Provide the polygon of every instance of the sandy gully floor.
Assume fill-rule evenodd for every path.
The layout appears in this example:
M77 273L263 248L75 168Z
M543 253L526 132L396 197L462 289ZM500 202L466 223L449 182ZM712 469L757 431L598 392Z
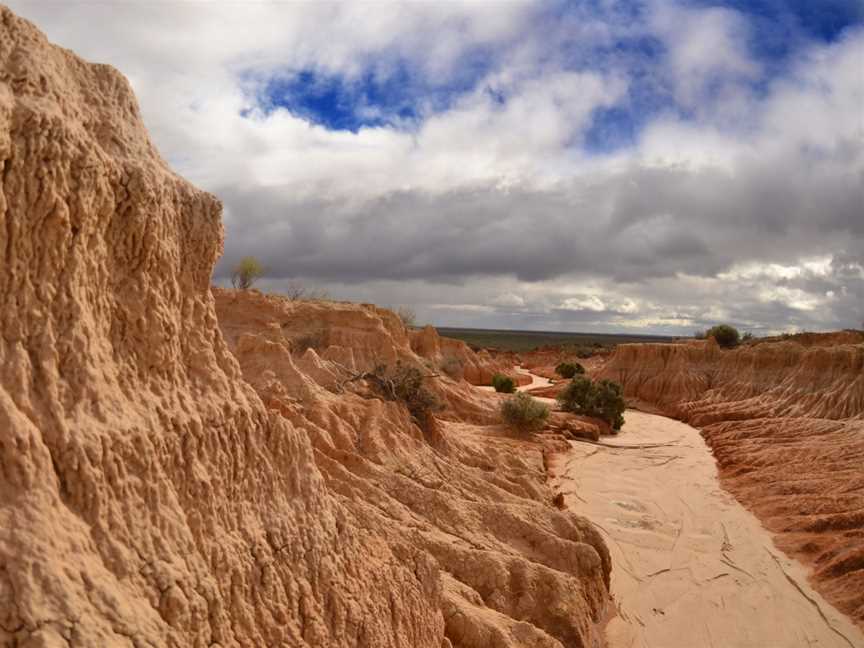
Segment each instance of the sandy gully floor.
M671 419L628 410L624 428L618 437L604 438L601 445L574 442L571 454L557 456L550 467L556 488L564 492L569 509L586 516L602 530L613 557L612 587L617 613L607 627L609 647L692 648L751 648L864 647L864 634L807 585L805 568L778 552L761 523L719 487L714 460L696 429Z

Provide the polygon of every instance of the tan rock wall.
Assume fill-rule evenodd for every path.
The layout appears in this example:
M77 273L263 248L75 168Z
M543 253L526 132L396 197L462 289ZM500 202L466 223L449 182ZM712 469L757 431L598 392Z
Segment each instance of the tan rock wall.
M682 344L653 344L621 345L597 375L621 382L628 398L658 406L664 411L700 428L718 462L724 486L750 508L777 537L778 546L813 567L814 587L864 627L864 412L864 345L858 332L826 334L804 334L788 340L765 341L722 352L712 340Z
M517 646L526 633L546 633L548 645L590 645L605 602L609 555L591 527L577 518L553 512L546 503L539 449L528 453L480 433L451 448L456 463L445 463L399 406L329 392L335 369L312 350L295 362L282 344L281 327L225 334L242 360L238 364L219 327L208 281L223 244L219 201L172 174L149 141L127 81L109 66L90 64L51 44L33 26L0 7L0 480L0 646L246 646L421 647L468 646ZM410 351L402 325L377 309L344 311L324 307L288 327L294 331L326 321L333 355L357 364L381 355L393 358ZM541 549L530 553L516 540L524 536ZM465 397L480 418L484 408ZM463 634L481 626L486 634Z

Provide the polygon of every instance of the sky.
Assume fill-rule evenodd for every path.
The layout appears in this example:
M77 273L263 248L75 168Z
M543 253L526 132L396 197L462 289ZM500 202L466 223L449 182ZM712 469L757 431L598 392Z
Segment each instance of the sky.
M174 170L224 201L225 253L214 273L214 283L226 285L231 267L244 256L257 256L268 270L258 287L277 292L295 282L340 299L414 308L421 323L488 328L686 334L723 321L755 333L864 327L864 0L603 0L524 2L295 2L231 1L12 2L10 8L37 24L55 42L92 61L112 64L131 80L153 141Z

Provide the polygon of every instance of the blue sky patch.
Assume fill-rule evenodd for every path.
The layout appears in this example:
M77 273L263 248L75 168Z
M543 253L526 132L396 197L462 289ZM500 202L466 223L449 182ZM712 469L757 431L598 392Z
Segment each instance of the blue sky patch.
M454 70L441 78L430 78L418 64L383 51L371 58L364 73L350 78L317 69L286 71L267 80L258 98L259 107L268 113L277 107L328 129L355 132L365 127L386 127L414 130L432 115L449 109L463 95L476 90L487 74L506 64L508 49L515 43L505 44L500 51L478 46L463 54ZM622 31L625 35L599 45L585 43L576 27L589 17L609 22L613 34L624 25L637 25L645 21L646 4L638 0L622 0L612 3L596 0L564 1L539 5L524 29L541 44L545 34L558 34L537 62L539 72L545 68L578 71L623 71L628 81L628 95L617 105L594 110L589 127L578 142L589 152L608 152L634 144L643 126L660 112L671 112L686 115L676 104L662 73L666 52L663 42L642 30ZM749 24L748 54L763 65L764 77L750 81L754 93L765 91L771 80L786 73L792 56L813 41L829 42L839 38L850 27L864 24L864 3L851 0L682 0L682 4L693 8L723 7L739 12ZM483 90L496 105L504 106L509 99L503 90L487 87ZM706 80L705 88L710 98L712 80ZM567 29L574 25L572 38ZM722 78L714 84L722 88Z
M293 114L330 129L355 132L364 127L390 126L400 128L410 128L430 115L448 109L463 94L474 89L479 81L487 74L494 60L492 56L479 50L463 58L456 74L444 80L429 79L407 62L373 65L358 78L348 78L335 74L309 69L283 73L270 79L265 85L258 102L266 112L283 107Z

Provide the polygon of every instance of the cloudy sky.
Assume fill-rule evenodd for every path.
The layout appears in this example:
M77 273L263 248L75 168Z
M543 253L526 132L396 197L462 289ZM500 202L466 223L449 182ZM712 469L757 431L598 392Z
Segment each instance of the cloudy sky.
M421 321L444 325L551 330L684 333L724 320L756 332L862 326L864 303L864 2L857 0L621 0L395 3L11 1L13 10L35 22L56 42L93 61L111 63L130 78L156 146L179 173L223 199L227 249L213 280L221 284L237 259L254 254L269 268L261 288L278 291L293 280L345 299L414 307Z

